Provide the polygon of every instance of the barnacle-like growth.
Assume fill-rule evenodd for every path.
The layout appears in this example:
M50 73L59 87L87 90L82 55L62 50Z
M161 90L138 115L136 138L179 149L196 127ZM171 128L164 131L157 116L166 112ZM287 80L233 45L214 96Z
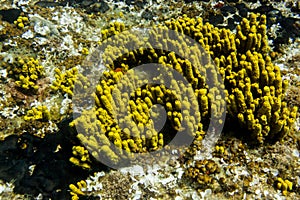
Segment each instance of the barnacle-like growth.
M33 58L34 57L27 57L21 58L23 57L17 57L13 63L7 63L6 62L8 75L16 80L15 82L18 87L23 91L27 93L35 93L38 89L37 81L43 77L44 77L44 66L40 65L38 60Z
M203 160L199 161L196 161L193 167L188 167L184 173L184 176L188 178L194 179L197 184L198 184L199 188L207 188L211 187L215 180L214 179L211 175L217 173L219 173L220 170L217 164L212 160Z

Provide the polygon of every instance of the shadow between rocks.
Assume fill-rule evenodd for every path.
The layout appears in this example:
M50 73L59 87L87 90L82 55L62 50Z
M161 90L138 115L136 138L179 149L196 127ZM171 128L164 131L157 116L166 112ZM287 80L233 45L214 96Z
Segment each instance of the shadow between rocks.
M10 182L13 181L15 186L14 188L14 192L20 194L27 194L33 198L42 193L44 199L55 199L59 200L64 199L71 199L69 192L69 184L78 182L80 180L85 179L91 174L96 171L107 170L107 168L101 164L97 164L93 166L92 170L85 170L72 164L69 159L72 155L72 146L76 145L80 145L80 143L76 137L76 131L68 126L69 122L73 119L69 119L64 121L59 125L60 129L57 133L52 134L48 134L42 139L27 133L22 134L21 136L13 135L6 137L5 140L0 142L0 179ZM34 166L33 172L30 170L30 166ZM60 147L58 151L58 146Z

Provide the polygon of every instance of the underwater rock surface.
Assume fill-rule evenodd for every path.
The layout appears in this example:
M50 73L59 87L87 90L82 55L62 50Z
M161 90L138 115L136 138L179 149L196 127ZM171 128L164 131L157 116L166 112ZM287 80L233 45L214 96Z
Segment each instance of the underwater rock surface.
M300 106L299 36L300 32L299 2L291 1L206 1L172 0L168 1L128 0L109 0L105 1L91 0L80 1L74 0L50 1L1 1L0 16L0 189L0 199L28 198L51 199L204 199L245 199L300 199L299 159L300 131L299 112L293 106ZM74 109L72 102L75 82L89 89L88 79L82 72L92 70L91 66L99 62L98 58L89 58L97 47L110 38L128 29L139 30L154 25L165 26L193 37L210 52L217 66L223 66L225 85L234 88L228 92L232 102L235 97L238 104L228 105L226 124L221 136L211 150L211 156L201 155L202 142L209 117L212 96L208 95L205 86L195 83L201 79L196 70L192 71L188 62L174 54L155 49L139 50L120 56L113 48L105 63L112 69L110 73L105 74L106 79L99 84L93 97L97 106L97 118L94 120L108 123L101 127L107 131L105 137L99 135L95 126L91 126L93 118L72 121ZM154 151L166 145L180 125L181 119L180 109L182 105L171 95L168 88L152 85L142 88L131 95L130 107L134 121L140 123L139 130L145 129L144 123L152 104L165 102L169 117L165 130L146 139L138 135L134 128L128 130L137 135L126 137L127 131L123 132L108 120L111 114L110 100L110 91L120 76L131 67L143 63L143 61L155 61L168 66L173 66L187 76L197 90L203 127L192 120L187 124L199 128L193 135L197 138L187 150L179 153L179 158L162 159L156 163L151 160L147 160L149 166L135 165L117 170L113 170L99 162L95 153L117 159L108 146L108 141L127 152L141 152ZM270 84L260 88L245 81L244 87L240 82L245 70L230 70L237 59L239 67L244 66L247 72L251 72L252 83L267 81L263 77L267 77ZM82 124L91 134L84 137L71 126L70 122ZM249 104L245 113L242 105L250 99L250 93L254 96L259 96L255 106ZM271 128L280 130L273 137ZM236 47L239 49L233 54L227 53ZM263 66L271 67L263 72ZM230 126L240 123L241 127ZM167 138L168 131L173 134ZM276 108L279 101L281 108ZM254 115L258 120L251 120ZM266 35L268 39L259 37ZM250 122L257 125L251 127ZM285 81L281 86L281 79ZM257 16L256 22L253 16Z
M42 194L43 198L50 199L69 199L70 195L67 191L68 185L88 176L91 172L86 171L81 168L75 166L70 163L68 159L72 154L70 150L73 144L80 143L76 138L74 133L70 132L71 128L68 128L68 123L73 120L69 120L62 121L60 131L54 134L48 135L43 138L39 138L29 134L24 134L20 136L13 135L9 136L3 141L0 144L0 164L0 178L6 182L14 181L14 193L29 194L35 196ZM107 170L104 166L98 169L101 170Z

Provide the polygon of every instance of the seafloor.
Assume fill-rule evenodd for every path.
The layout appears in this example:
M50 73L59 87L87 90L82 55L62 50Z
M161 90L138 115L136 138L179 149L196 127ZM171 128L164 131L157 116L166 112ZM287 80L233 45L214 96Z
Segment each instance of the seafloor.
M145 199L300 199L300 125L299 110L295 126L285 138L273 144L251 145L249 141L243 139L243 130L230 130L219 139L212 155L206 161L216 168L212 171L207 171L208 176L200 183L183 175L188 165L184 160L171 160L165 163L150 163L146 169L138 165L117 170L110 169L98 163L88 167L77 166L68 160L72 157L72 147L78 145L79 141L69 127L72 115L72 100L68 94L51 90L50 86L55 79L55 68L67 70L73 67L80 68L88 53L101 39L101 31L112 22L122 22L128 27L139 28L157 25L167 20L179 18L184 14L190 17L202 17L204 22L208 22L216 26L233 30L243 17L248 17L251 12L267 15L267 32L272 53L273 62L280 67L284 78L290 81L285 99L289 105L300 106L300 1L260 0L247 1L239 0L217 1L170 0L166 1L158 0L86 0L82 1L72 0L43 1L37 0L0 0L0 108L0 199ZM25 92L19 88L11 73L12 69L2 63L12 63L15 58L35 57L45 69L45 75L35 83L39 88L35 93ZM30 117L28 110L41 105L46 106L50 113L49 120L40 121L24 120L24 116ZM19 16L24 17L17 22ZM78 184L82 180L86 183ZM208 167L207 163L202 166Z

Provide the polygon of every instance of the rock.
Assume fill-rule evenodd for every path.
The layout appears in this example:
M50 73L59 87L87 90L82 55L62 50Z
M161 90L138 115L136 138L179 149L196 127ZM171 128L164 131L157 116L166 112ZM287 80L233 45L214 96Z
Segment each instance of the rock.
M237 11L236 7L230 6L223 6L221 9L221 11L224 16L228 16L230 12L232 14L233 14L237 12Z
M215 26L219 25L217 24L222 24L224 20L224 17L220 14L216 14L218 15L209 15L209 22Z
M152 12L147 9L144 11L143 10L142 17L143 18L147 20L152 20L154 16Z
M2 20L5 21L10 22L8 23L13 23L16 19L17 21L17 19L22 11L21 9L10 9L6 10L0 10L0 15L2 16Z
M66 1L60 2L56 2L44 1L40 1L38 2L34 5L47 8L48 7L64 6L68 4L67 3Z
M108 5L105 1L100 1L102 2L92 4L86 8L86 11L89 13L98 13L96 12L104 13L109 10L109 6Z

